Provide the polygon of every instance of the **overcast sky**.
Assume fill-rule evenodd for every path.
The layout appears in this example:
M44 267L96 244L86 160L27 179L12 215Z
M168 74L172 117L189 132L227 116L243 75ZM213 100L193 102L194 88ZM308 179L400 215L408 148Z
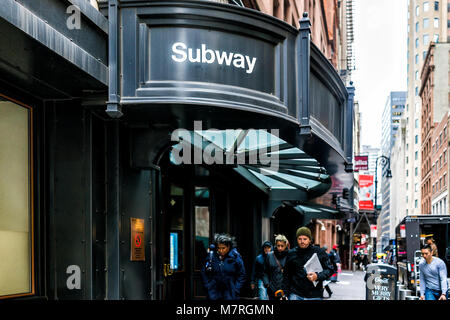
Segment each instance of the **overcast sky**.
M407 77L407 0L354 0L355 5L354 18L354 27L355 37L354 50L356 59L355 64L356 69L353 73L353 79L356 91L355 98L360 103L361 121L361 145L370 145L378 148L381 143L381 123L382 113L390 91L406 91L407 87L406 81Z

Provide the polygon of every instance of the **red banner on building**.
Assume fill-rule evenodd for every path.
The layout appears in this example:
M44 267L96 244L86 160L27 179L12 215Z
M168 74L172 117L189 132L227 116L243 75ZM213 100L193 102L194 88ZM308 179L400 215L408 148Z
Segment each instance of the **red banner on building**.
M374 210L374 179L373 175L359 175L359 188L360 192L359 197L359 210Z
M369 170L368 167L368 157L367 155L365 156L355 156L355 162L354 167L355 171L365 171Z

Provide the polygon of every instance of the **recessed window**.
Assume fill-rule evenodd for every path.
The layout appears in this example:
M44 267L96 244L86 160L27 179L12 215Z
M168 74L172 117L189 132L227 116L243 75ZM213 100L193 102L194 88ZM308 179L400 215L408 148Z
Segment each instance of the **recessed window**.
M32 180L32 146L31 129L32 109L10 101L0 95L0 170L1 174L0 185L0 255L1 259L0 268L0 296L25 295L34 294L34 286L33 263L32 259L33 253L33 215Z
M433 38L433 42L438 43L439 41L439 34L434 34Z
M429 41L429 36L430 35L427 34L423 35L423 45L427 46L430 40Z
M428 2L424 2L423 5L423 10L424 12L428 12L429 10L429 2L427 1Z
M434 18L434 28L439 28L439 18Z
M419 16L420 12L420 6L416 6L416 8L415 12L416 16Z
M423 28L425 29L429 27L429 20L428 18L424 18L423 21Z
M434 1L434 9L435 11L439 11L439 1Z

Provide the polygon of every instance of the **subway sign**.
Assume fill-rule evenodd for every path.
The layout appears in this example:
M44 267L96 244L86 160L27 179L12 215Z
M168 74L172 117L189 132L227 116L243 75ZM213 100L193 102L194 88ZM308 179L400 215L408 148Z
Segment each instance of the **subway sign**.
M275 94L275 45L267 41L222 31L205 29L172 27L152 27L149 33L148 62L148 77L145 82L166 81L179 81L197 83L212 83L250 89L270 94Z

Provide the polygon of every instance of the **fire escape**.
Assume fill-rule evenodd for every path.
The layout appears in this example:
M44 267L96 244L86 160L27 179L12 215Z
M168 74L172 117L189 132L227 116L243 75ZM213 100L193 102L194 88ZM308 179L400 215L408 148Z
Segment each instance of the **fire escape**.
M353 16L354 12L354 0L345 0L346 10L346 43L347 41L346 49L347 53L346 58L346 62L347 66L346 71L346 79L351 79L351 75L353 70L355 70L355 60L353 48L354 40L354 20Z

